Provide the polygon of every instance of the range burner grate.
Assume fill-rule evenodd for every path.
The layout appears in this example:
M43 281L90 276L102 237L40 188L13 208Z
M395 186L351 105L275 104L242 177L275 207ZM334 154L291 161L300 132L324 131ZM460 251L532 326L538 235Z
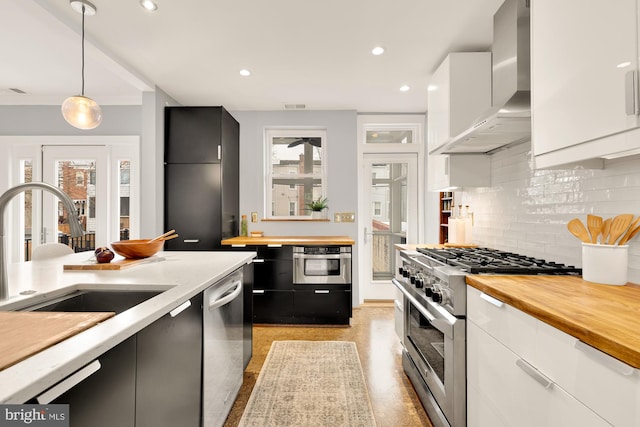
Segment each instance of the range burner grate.
M582 274L582 270L576 267L509 252L486 248L418 248L419 252L442 263L450 265L472 274L486 273L501 274L519 274L532 275L536 274L563 275L571 274L576 275Z

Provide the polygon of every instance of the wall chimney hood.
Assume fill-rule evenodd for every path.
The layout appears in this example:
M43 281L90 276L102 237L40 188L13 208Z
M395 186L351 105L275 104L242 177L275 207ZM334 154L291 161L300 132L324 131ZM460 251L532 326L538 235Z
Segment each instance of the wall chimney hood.
M530 23L529 0L506 0L494 16L493 30L494 34L492 50L492 108L480 116L470 128L451 138L440 146L430 152L430 154L451 154L490 153L497 149L531 140L530 62Z

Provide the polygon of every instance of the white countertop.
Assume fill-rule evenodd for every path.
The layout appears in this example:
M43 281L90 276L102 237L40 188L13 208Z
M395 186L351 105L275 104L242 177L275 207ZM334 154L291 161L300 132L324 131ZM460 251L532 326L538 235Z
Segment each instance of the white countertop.
M106 271L99 270L63 271L63 264L79 264L91 257L90 253L71 254L52 261L37 261L8 265L10 299L0 302L0 310L7 311L16 310L55 296L62 295L81 289L166 290L160 294L93 327L0 372L0 403L22 403L43 391L150 324L192 297L247 263L256 256L256 252L160 252L144 264L124 270ZM30 295L19 295L25 291L37 291Z

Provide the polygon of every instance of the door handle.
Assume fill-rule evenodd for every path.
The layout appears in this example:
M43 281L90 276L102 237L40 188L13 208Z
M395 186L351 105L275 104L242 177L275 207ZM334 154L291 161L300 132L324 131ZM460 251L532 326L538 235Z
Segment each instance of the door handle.
M238 280L233 283L233 285L235 288L233 292L225 296L214 301L209 301L208 305L208 309L211 310L218 308L228 303L236 298L242 291L242 281Z

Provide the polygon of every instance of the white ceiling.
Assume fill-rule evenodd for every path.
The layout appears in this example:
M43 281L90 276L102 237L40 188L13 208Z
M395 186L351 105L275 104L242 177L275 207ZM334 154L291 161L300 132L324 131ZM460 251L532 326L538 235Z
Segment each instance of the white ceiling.
M142 9L138 0L91 0L98 10L97 15L85 17L86 43L85 94L103 105L140 103L141 93L157 86L183 105L222 105L231 110L282 110L285 104L305 104L307 110L352 109L362 112L426 112L427 87L430 76L449 51L489 51L492 38L492 17L502 0L157 0L158 10L152 14ZM80 47L81 15L70 8L69 0L0 0L0 105L58 105L68 96L80 93ZM375 45L385 46L386 52L379 57L369 53ZM252 70L250 78L238 75L241 68ZM8 88L18 88L27 94L14 94ZM399 87L406 84L412 89L401 93Z

